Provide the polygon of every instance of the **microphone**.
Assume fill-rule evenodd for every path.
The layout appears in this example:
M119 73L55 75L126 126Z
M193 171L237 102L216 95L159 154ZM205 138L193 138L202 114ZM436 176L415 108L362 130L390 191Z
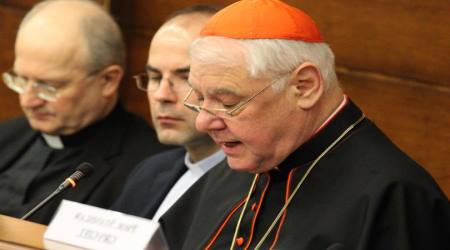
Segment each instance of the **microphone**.
M38 210L52 199L57 195L68 188L69 187L75 188L78 181L84 177L88 176L93 170L93 168L92 164L85 162L83 162L77 167L75 172L69 176L66 180L59 185L57 189L46 198L37 205L23 216L22 215L21 219L25 220L27 219Z

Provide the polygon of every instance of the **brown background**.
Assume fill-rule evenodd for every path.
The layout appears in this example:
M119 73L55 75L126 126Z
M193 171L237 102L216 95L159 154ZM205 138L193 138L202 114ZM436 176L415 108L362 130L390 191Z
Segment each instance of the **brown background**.
M388 134L396 144L427 169L434 177L446 193L450 197L450 146L450 8L450 0L374 0L370 1L352 0L287 0L288 3L302 8L315 19L325 38L335 52L338 73L344 89L372 120ZM196 3L211 3L219 5L226 5L235 1L218 0L204 1L154 0L100 1L107 6L123 28L128 47L128 75L122 86L122 98L128 108L148 118L148 110L145 94L137 90L128 76L143 71L146 60L149 40L168 14L177 9ZM4 71L11 67L14 55L13 48L14 36L20 20L24 14L38 0L0 0L0 72ZM0 83L0 121L21 114L16 95Z

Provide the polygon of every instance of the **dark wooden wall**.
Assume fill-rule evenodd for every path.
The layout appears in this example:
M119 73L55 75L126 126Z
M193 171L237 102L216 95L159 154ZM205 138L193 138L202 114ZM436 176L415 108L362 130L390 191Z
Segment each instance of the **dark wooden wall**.
M427 169L434 177L449 197L450 195L450 107L450 31L448 27L450 21L450 1L446 0L375 0L371 1L351 0L285 0L290 4L300 7L310 14L316 21L326 39L336 54L337 70L344 89L377 125L391 137L396 144ZM194 0L183 1L175 0L111 0L111 11L123 28L128 47L128 75L121 89L123 100L128 108L143 115L148 119L148 110L145 93L137 91L129 76L136 73L143 71L148 51L149 40L168 14L177 9L196 3L211 3L219 5L226 5L235 1L225 0L198 1ZM0 18L2 22L0 33L0 70L4 71L13 64L13 40L18 20L29 6L36 1L4 1L0 2ZM0 121L20 113L15 95L0 84L0 97L2 101L0 112Z
M0 74L12 67L14 56L14 42L16 31L20 21L25 13L33 3L39 2L36 0L20 1L10 0L0 1ZM18 104L18 99L16 94L11 91L6 87L0 78L0 98L1 102L0 109L0 120L2 120L20 114L20 108Z

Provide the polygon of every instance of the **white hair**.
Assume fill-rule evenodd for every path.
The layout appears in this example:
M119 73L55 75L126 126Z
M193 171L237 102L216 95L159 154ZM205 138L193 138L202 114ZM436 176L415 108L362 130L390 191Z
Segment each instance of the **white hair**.
M309 62L315 65L319 70L324 81L325 89L338 84L337 77L335 72L334 55L329 46L325 43L313 43L294 40L278 39L235 39L213 36L207 36L196 39L191 45L190 54L192 59L204 63L211 63L226 66L237 66L241 65L243 59L246 63L249 76L253 78L257 78L265 76L278 77L285 80L282 83L274 85L274 89L278 89L282 88L287 80L288 73L293 71L304 62Z

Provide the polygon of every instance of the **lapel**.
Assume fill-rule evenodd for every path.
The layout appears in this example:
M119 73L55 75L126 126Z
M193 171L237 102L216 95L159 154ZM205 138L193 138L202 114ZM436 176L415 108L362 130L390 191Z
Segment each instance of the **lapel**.
M168 171L161 171L155 178L152 185L149 188L147 193L146 191L147 196L142 198L151 200L150 201L144 210L142 215L148 218L152 218L156 212L159 206L163 201L166 196L170 190L178 180L186 171L187 169L184 163L184 153L182 157L178 158L171 167L171 162L167 162L166 165Z
M25 118L22 117L8 122L2 125L0 131L5 134L0 137L0 152L2 152L0 159L0 172L7 168L15 159L25 151L32 142L39 134L38 132L30 128Z

